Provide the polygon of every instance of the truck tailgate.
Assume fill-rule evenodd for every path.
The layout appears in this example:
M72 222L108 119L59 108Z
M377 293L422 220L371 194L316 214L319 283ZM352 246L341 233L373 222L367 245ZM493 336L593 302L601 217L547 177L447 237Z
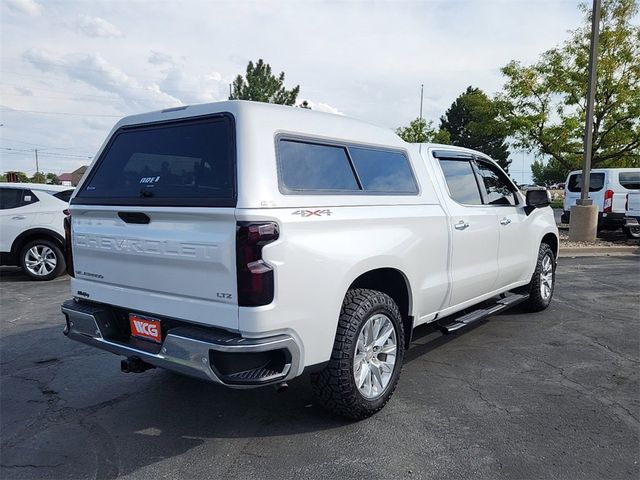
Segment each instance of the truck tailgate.
M72 291L76 296L123 307L135 311L174 317L203 324L237 330L238 307L236 298L235 235L236 222L233 208L195 208L183 207L178 210L165 207L123 207L79 205L72 207L72 236L75 279L72 280ZM132 212L149 217L149 223L129 223L121 218Z

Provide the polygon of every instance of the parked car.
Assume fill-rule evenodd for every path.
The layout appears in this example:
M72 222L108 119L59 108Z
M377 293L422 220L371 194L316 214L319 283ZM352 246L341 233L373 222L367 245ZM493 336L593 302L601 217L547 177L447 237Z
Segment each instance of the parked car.
M480 152L450 146L407 144L391 131L345 117L264 103L232 101L167 110L124 118L118 122L72 198L66 228L73 299L62 304L68 338L123 356L122 371L135 373L158 366L239 389L271 384L280 389L305 371L310 373L315 392L326 407L349 418L363 418L383 408L398 383L404 354L415 326L432 323L449 334L519 303L532 312L547 308L553 295L559 237L546 190L532 190L524 196L495 162Z
M630 192L627 195L625 218L625 229L629 237L634 238L640 238L640 183L639 181L636 191Z
M640 168L605 168L591 170L589 196L598 208L598 230L618 229L624 226L626 194L631 190L637 189L640 184ZM581 196L582 184L582 176L581 171L573 171L568 174L565 191L565 197L561 222L570 223L570 209Z
M74 188L43 184L17 183L0 183L0 264L5 265L16 265L21 267L28 276L35 280L50 280L61 274L65 269L65 262L63 253L64 237L63 223L65 216L64 212Z

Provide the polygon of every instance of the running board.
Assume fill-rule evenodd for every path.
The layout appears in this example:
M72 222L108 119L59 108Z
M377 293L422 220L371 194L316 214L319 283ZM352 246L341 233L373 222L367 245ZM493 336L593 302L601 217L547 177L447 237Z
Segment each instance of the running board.
M529 298L529 294L511 294L499 300L492 306L476 310L455 319L451 323L443 324L438 322L437 326L442 333L447 334L453 333L461 329L481 321L492 315L508 309L520 303L525 301Z

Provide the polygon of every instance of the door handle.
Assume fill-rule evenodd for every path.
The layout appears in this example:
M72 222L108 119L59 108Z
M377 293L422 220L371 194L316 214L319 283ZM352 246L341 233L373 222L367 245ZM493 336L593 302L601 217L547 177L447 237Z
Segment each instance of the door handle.
M12 220L22 220L26 219L26 217L22 215L17 215L12 217Z
M458 230L463 230L469 227L469 223L466 222L462 220L459 221L459 222L454 225L454 228Z
M509 218L505 217L504 218L500 220L500 224L503 225L507 225L511 223L511 220Z

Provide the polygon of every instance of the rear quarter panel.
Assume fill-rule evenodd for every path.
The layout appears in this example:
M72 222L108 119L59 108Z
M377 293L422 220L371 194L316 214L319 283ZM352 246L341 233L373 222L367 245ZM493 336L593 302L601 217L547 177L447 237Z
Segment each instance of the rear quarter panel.
M425 205L340 207L324 207L320 205L316 208L330 210L330 215L302 217L296 213L297 209L251 210L236 210L238 221L249 220L276 221L280 227L280 239L264 248L263 258L275 268L276 297L271 305L255 308L239 308L239 327L244 336L263 336L266 331L292 334L301 341L306 366L328 361L332 349L342 302L350 285L360 275L376 268L395 268L404 274L410 285L410 312L417 317L439 309L447 291L448 228L444 213L439 205Z

